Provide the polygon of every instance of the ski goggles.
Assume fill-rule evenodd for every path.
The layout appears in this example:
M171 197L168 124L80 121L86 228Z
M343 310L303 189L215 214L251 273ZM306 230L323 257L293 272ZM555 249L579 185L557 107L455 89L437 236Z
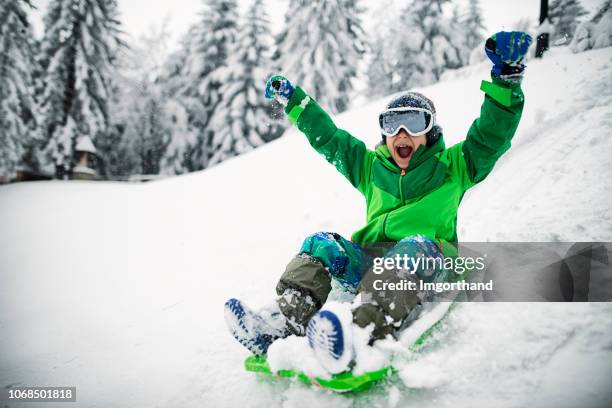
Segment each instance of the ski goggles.
M402 128L412 136L420 136L425 134L431 130L434 124L435 116L430 110L422 108L410 107L400 107L386 110L379 115L379 123L382 133L386 136L395 136Z

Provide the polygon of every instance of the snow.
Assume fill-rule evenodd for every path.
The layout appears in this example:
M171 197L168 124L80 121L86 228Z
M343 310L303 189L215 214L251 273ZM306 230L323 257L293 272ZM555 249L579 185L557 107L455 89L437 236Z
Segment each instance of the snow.
M346 236L363 224L365 208L359 193L316 154L299 132L292 130L276 141L203 172L141 184L51 181L0 186L0 366L0 385L76 385L78 406L266 407L271 406L414 406L425 407L474 406L609 406L612 396L608 383L612 370L612 306L608 303L459 303L423 351L410 354L395 380L362 394L344 397L295 383L263 381L242 368L248 352L232 339L224 326L223 303L233 296L254 307L270 302L278 278L307 235L317 231L335 231ZM575 54L560 46L543 60L529 61L524 84L526 99L525 113L512 147L486 181L466 194L459 215L461 241L513 240L612 241L612 166L609 162L612 90L609 79L612 47ZM482 95L478 88L491 67L486 64L470 67L428 88L416 89L434 101L448 146L462 139L479 110ZM379 140L377 118L390 96L337 116L337 122L373 147Z

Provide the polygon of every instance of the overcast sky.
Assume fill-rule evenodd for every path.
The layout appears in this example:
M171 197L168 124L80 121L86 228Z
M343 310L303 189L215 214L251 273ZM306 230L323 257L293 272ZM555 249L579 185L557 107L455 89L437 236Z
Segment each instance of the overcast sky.
M176 46L178 40L190 25L198 21L199 13L202 8L202 0L118 0L121 16L124 31L132 38L137 38L141 35L147 33L151 27L160 27L165 18L169 18L168 29L171 35L171 45ZM511 29L512 24L522 18L527 17L535 21L539 14L540 0L480 0L487 31L492 33L504 29ZM266 9L271 21L271 30L276 33L283 27L288 0L266 0ZM33 2L39 9L31 14L37 36L42 34L42 19L48 0L34 0ZM582 0L583 5L589 11L594 11L604 0ZM362 0L361 4L367 8L375 9L377 4L381 4L379 0ZM241 10L250 4L250 0L239 0ZM368 24L368 13L364 17L364 24L366 28L371 28ZM397 4L404 5L407 0L398 0ZM459 0L459 4L467 3L467 0Z

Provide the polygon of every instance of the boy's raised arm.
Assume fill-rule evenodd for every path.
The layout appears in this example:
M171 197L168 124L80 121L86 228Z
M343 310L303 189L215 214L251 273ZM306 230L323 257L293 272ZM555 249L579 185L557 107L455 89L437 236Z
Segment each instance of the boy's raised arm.
M341 173L350 181L352 185L362 191L361 185L364 178L365 168L373 153L368 150L362 141L354 137L346 131L338 128L330 117L315 100L308 96L302 88L298 87L294 88L286 78L277 75L270 78L266 87L266 98L276 98L283 105L290 121L297 126L299 130L303 132L314 149L325 157Z
M520 85L525 67L522 61L532 40L528 34L517 32L500 32L489 38L485 46L485 51L494 64L491 74L492 82L483 81L481 88L486 93L480 115L473 123L462 146L462 151L466 162L468 175L471 183L477 183L481 181L490 173L499 157L509 149L513 137L520 120L524 103L524 96Z

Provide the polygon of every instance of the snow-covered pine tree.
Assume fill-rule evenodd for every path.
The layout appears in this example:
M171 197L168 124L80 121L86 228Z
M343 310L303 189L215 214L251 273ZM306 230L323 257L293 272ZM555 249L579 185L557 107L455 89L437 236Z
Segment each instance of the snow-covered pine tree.
M44 87L41 98L44 131L47 140L44 155L49 167L55 165L56 177L63 178L71 173L74 164L74 154L73 150L77 137L87 135L96 143L108 133L109 124L108 103L112 80L116 73L115 65L116 51L122 44L117 16L117 4L115 0L51 0L44 19L45 31L41 46L41 60L44 71Z
M33 80L34 56L31 44L33 35L27 19L26 8L32 7L30 0L0 0L0 182L10 180L15 174L16 167L21 164L25 151L30 148L35 140L37 110L34 98L34 84Z
M484 47L484 33L485 29L480 4L480 0L469 0L469 4L467 10L462 19L461 23L463 27L463 31L465 36L465 43L469 52L478 47Z
M221 100L220 87L226 80L229 72L227 64L229 49L236 39L238 19L237 4L235 0L205 0L205 8L202 14L202 19L192 31L193 38L189 39L186 44L189 48L186 58L186 64L182 71L182 86L178 93L181 103L187 110L189 117L189 126L195 134L195 138L183 154L184 158L184 165L187 171L200 170L208 166L208 161L211 155L214 132L210 125L213 112ZM168 154L174 154L174 143L170 143L171 150Z
M463 42L465 35L460 23L444 16L443 11L443 5L450 3L450 0L413 0L404 10L402 14L405 18L405 30L401 31L402 35L402 41L399 48L398 59L396 69L400 78L400 84L404 89L416 86L422 86L439 80L443 72L447 69L459 68L465 63L464 58L465 52Z
M591 21L594 25L592 35L593 33L593 48L604 48L612 45L612 0L606 0L601 6L598 12L596 12Z
M389 55L384 51L388 51L383 47L378 45L384 43L385 37L378 37L378 39L374 39L373 44L376 44L370 56L370 61L366 72L368 80L368 93L372 96L383 96L397 91L393 87L393 66L389 61Z
M452 9L449 25L450 23L451 32L461 33L461 37L456 39L455 46L459 52L459 58L461 65L467 65L469 62L471 49L469 43L472 38L468 30L464 25L462 19L461 8L457 3L452 3Z
M263 0L254 0L242 21L236 41L230 49L228 60L228 69L223 71L221 93L223 98L217 106L210 123L214 135L212 147L212 155L209 161L209 166L220 162L230 157L244 153L279 136L282 129L271 117L270 102L263 97L262 88L272 71L269 56L269 49L272 39L269 29L269 20L264 8Z
M102 143L98 144L97 149L105 149L105 173L110 178L124 178L131 175L148 174L161 174L161 161L170 138L172 122L166 110L167 103L158 84L132 78L123 78L113 100L113 106L111 110L113 119L112 125ZM106 144L112 142L112 147Z
M281 72L297 85L302 86L324 106L333 113L342 112L348 108L353 87L352 82L357 73L357 67L365 51L365 36L361 27L360 13L362 11L356 0L290 0L286 17L286 26L277 39L277 49L273 58L275 64L279 66Z
M392 0L385 0L377 4L376 8L370 11L369 28L365 28L370 32L371 37L370 42L371 46L370 51L367 55L367 67L366 72L368 88L368 94L372 96L383 96L398 91L394 78L396 74L394 70L397 62L398 41L399 41L398 31L402 25L400 13L397 7L397 3Z
M582 6L580 0L553 0L549 7L549 17L552 21L554 25L554 31L552 41L553 43L561 44L565 44L570 42L578 25L578 19L583 16L587 15L588 13Z
M593 17L592 16L591 22L598 23L611 8L612 10L612 0L604 0L598 10Z
M170 115L167 115L166 108L168 101L162 84L158 79L161 74L168 47L169 34L166 20L161 26L151 27L148 33L141 36L131 44L130 49L120 54L119 63L121 74L117 79L110 112L113 119L113 131L108 139L115 142L114 149L105 156L109 176L122 177L139 174L160 174L160 161L170 137L172 122Z
M197 137L196 131L191 125L189 121L189 116L186 107L182 104L180 100L169 95L166 99L165 110L166 116L168 120L166 124L169 128L169 142L161 158L160 169L160 174L172 175L187 173L193 165L191 158L191 154L196 143Z
M197 26L193 25L182 38L180 47L168 56L162 65L158 76L155 82L160 88L165 102L167 121L166 125L170 128L170 140L161 159L161 173L169 175L183 174L199 167L191 159L200 129L194 126L194 121L189 119L188 104L191 98L183 98L180 93L185 87L185 78L187 78L187 61L193 47L192 44L196 39Z
M136 167L133 171L137 174L154 175L159 174L161 161L170 138L170 130L168 126L165 104L158 89L155 85L148 85L143 91L138 105L135 110L134 115L137 120L130 123L126 123L127 127L126 132L128 136L124 139L131 144L130 149L137 160Z
M577 28L569 48L575 53L582 52L591 49L604 48L612 45L612 0L605 0L601 5L599 9L589 21L582 22Z

